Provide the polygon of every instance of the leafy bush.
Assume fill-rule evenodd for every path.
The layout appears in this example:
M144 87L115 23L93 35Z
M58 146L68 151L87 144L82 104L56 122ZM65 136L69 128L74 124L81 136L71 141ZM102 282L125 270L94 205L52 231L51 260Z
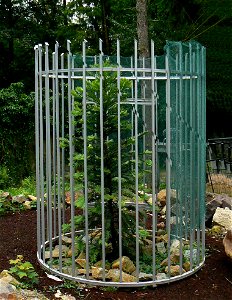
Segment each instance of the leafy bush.
M0 136L0 185L2 189L6 189L10 185L18 184L24 177L28 176L31 172L34 161L34 97L32 92L30 95L25 94L23 83L17 82L19 83L13 83L7 88L0 90L0 129L1 127Z

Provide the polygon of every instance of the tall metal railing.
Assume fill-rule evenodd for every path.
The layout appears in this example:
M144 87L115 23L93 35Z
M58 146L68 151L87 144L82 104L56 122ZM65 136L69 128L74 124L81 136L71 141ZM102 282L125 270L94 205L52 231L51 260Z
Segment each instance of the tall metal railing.
M205 97L205 48L194 42L189 43L171 42L167 43L164 56L159 57L155 55L153 42L151 42L151 59L139 59L136 40L133 58L125 58L120 56L120 44L117 40L117 55L113 57L104 56L102 49L102 41L99 41L99 54L93 58L86 55L86 40L82 46L82 54L74 56L71 52L71 42L67 41L67 54L59 53L59 43L55 44L55 50L50 58L48 44L35 46L36 175L37 179L37 239L38 259L41 265L50 272L62 277L84 283L109 286L137 286L154 285L174 281L192 274L202 266L205 258L204 215L205 183Z

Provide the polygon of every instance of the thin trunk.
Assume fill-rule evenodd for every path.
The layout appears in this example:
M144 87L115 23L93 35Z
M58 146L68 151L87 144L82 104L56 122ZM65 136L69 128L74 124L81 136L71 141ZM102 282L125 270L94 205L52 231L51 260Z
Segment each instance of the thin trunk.
M148 31L147 12L147 0L138 0L136 1L137 21L137 28L138 46L139 56L142 57L148 57L150 56L148 35Z
M148 35L148 31L147 8L147 0L136 0L137 22L137 26L138 46L139 58L150 58L150 48ZM146 128L144 129L148 131L145 137L145 150L151 150L152 146L152 113L151 115L152 110L150 105L144 105L145 120ZM141 91L144 87L144 95L141 96L145 98L144 100L146 101L151 99L151 82L149 80L141 82ZM145 179L145 183L150 187L151 187L152 178L151 174L147 174ZM145 67L149 67L151 62L145 60ZM150 159L149 155L146 159ZM140 64L142 65L141 59Z
M101 0L102 12L102 23L103 45L105 46L105 50L106 54L110 54L111 47L110 43L109 32L110 22L109 24L110 7L108 1L104 0Z

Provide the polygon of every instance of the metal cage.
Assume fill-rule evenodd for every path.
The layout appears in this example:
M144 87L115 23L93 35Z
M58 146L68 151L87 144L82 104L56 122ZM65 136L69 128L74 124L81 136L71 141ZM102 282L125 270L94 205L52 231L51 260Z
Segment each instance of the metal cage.
M49 44L35 46L35 97L37 205L37 253L40 264L50 272L64 278L90 284L106 286L143 286L167 283L191 275L201 267L205 258L205 235L204 214L206 161L205 120L205 48L198 43L167 42L164 56L156 56L154 52L154 43L151 41L151 59L139 58L135 41L133 58L120 57L120 42L117 40L117 55L111 57L103 55L101 39L99 45L99 54L93 57L86 56L86 41L84 41L82 54L76 55L71 54L71 44L68 40L66 53L59 53L59 43L55 44L55 51L50 55Z

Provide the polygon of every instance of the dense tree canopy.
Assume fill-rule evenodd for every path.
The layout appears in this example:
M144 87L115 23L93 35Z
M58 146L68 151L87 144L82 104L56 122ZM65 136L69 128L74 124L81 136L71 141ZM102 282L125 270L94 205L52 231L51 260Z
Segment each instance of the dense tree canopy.
M232 79L232 57L231 53L232 47L232 13L231 0L158 0L154 1L148 0L103 0L0 0L0 89L10 88L11 83L23 82L25 91L28 95L34 88L34 44L48 42L52 48L57 39L61 46L65 46L66 39L70 39L72 43L72 52L80 52L81 44L84 38L88 41L88 55L97 54L99 38L103 40L104 54L113 55L116 51L116 39L121 39L121 55L126 56L133 55L133 47L134 39L139 38L138 21L137 17L142 3L146 3L147 9L147 20L140 20L148 26L148 39L154 39L157 54L162 54L166 40L180 40L185 41L193 39L197 40L207 47L207 91L208 113L212 114L220 112L232 116L232 93L230 88ZM34 118L32 115L27 125L33 129ZM0 148L0 163L4 163L4 154ZM13 97L8 98L9 105L14 106ZM5 102L0 102L0 110L5 109ZM33 136L29 136L27 142L33 141ZM28 100L33 102L33 98L29 97Z

